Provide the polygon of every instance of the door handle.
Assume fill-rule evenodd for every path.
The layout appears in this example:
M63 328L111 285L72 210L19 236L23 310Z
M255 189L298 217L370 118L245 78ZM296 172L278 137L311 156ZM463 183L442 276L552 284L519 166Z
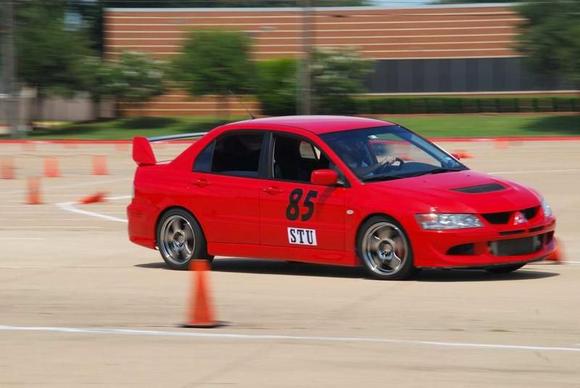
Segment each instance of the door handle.
M269 194L273 195L278 194L282 192L282 189L279 188L274 186L270 186L268 187L263 189L263 191Z
M199 187L204 187L208 185L210 183L204 178L198 178L193 180L192 184Z

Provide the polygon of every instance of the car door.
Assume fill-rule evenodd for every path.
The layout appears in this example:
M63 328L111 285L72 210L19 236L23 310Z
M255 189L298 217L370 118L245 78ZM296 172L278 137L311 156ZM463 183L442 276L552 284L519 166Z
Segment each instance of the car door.
M298 259L315 262L335 262L342 257L345 247L345 200L347 187L341 186L331 186L314 185L310 183L310 175L313 170L329 168L331 164L326 156L311 142L303 138L283 133L273 133L268 161L269 182L263 182L261 193L261 243L264 251L273 257Z
M209 244L215 243L228 244L253 244L258 245L260 241L259 228L260 191L264 181L260 176L260 171L264 156L263 150L266 139L266 132L260 131L244 131L224 134L207 146L196 158L191 178L192 189L191 206L195 211L196 216L200 217L206 238Z

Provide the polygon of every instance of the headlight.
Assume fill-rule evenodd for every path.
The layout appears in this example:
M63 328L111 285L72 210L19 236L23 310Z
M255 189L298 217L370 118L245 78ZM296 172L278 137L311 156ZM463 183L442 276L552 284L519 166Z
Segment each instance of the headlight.
M417 214L416 219L423 229L428 230L443 230L462 229L483 227L483 225L480 219L476 215L468 214L451 214L431 213L429 214Z
M542 198L541 204L543 212L545 217L551 217L553 214L552 208L550 206L545 200L545 199Z

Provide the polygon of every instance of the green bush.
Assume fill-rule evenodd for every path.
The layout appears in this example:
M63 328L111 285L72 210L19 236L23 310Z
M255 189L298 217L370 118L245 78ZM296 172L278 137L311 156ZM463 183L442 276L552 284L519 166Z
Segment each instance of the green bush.
M296 113L296 101L297 85L296 78L297 62L293 59L275 59L257 63L258 70L257 97L261 104L263 114L270 115L291 115Z
M171 75L178 87L184 89L192 96L218 95L217 114L225 119L229 114L229 94L244 95L253 92L255 82L251 75L255 73L254 62L250 60L251 40L248 35L240 31L204 30L194 30L187 35L179 54L172 58Z
M525 96L517 97L510 96L501 97L410 97L357 97L356 102L356 112L360 114L379 114L448 113L501 113L534 112L580 112L580 97L529 97Z
M366 91L364 82L372 67L372 62L364 59L355 50L348 48L319 48L313 52L311 69L312 83L312 94L313 104L312 111L317 114L353 114L357 112L357 107L354 95Z

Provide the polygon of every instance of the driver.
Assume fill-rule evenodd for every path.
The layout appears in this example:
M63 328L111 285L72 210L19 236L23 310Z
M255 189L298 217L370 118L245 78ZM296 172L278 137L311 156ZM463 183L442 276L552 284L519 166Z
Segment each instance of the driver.
M371 154L367 142L361 139L360 140L347 143L345 142L337 143L337 147L344 162L360 177L364 177L372 173L381 167L388 165L390 165L398 159L392 155L388 155L378 162L376 155Z

